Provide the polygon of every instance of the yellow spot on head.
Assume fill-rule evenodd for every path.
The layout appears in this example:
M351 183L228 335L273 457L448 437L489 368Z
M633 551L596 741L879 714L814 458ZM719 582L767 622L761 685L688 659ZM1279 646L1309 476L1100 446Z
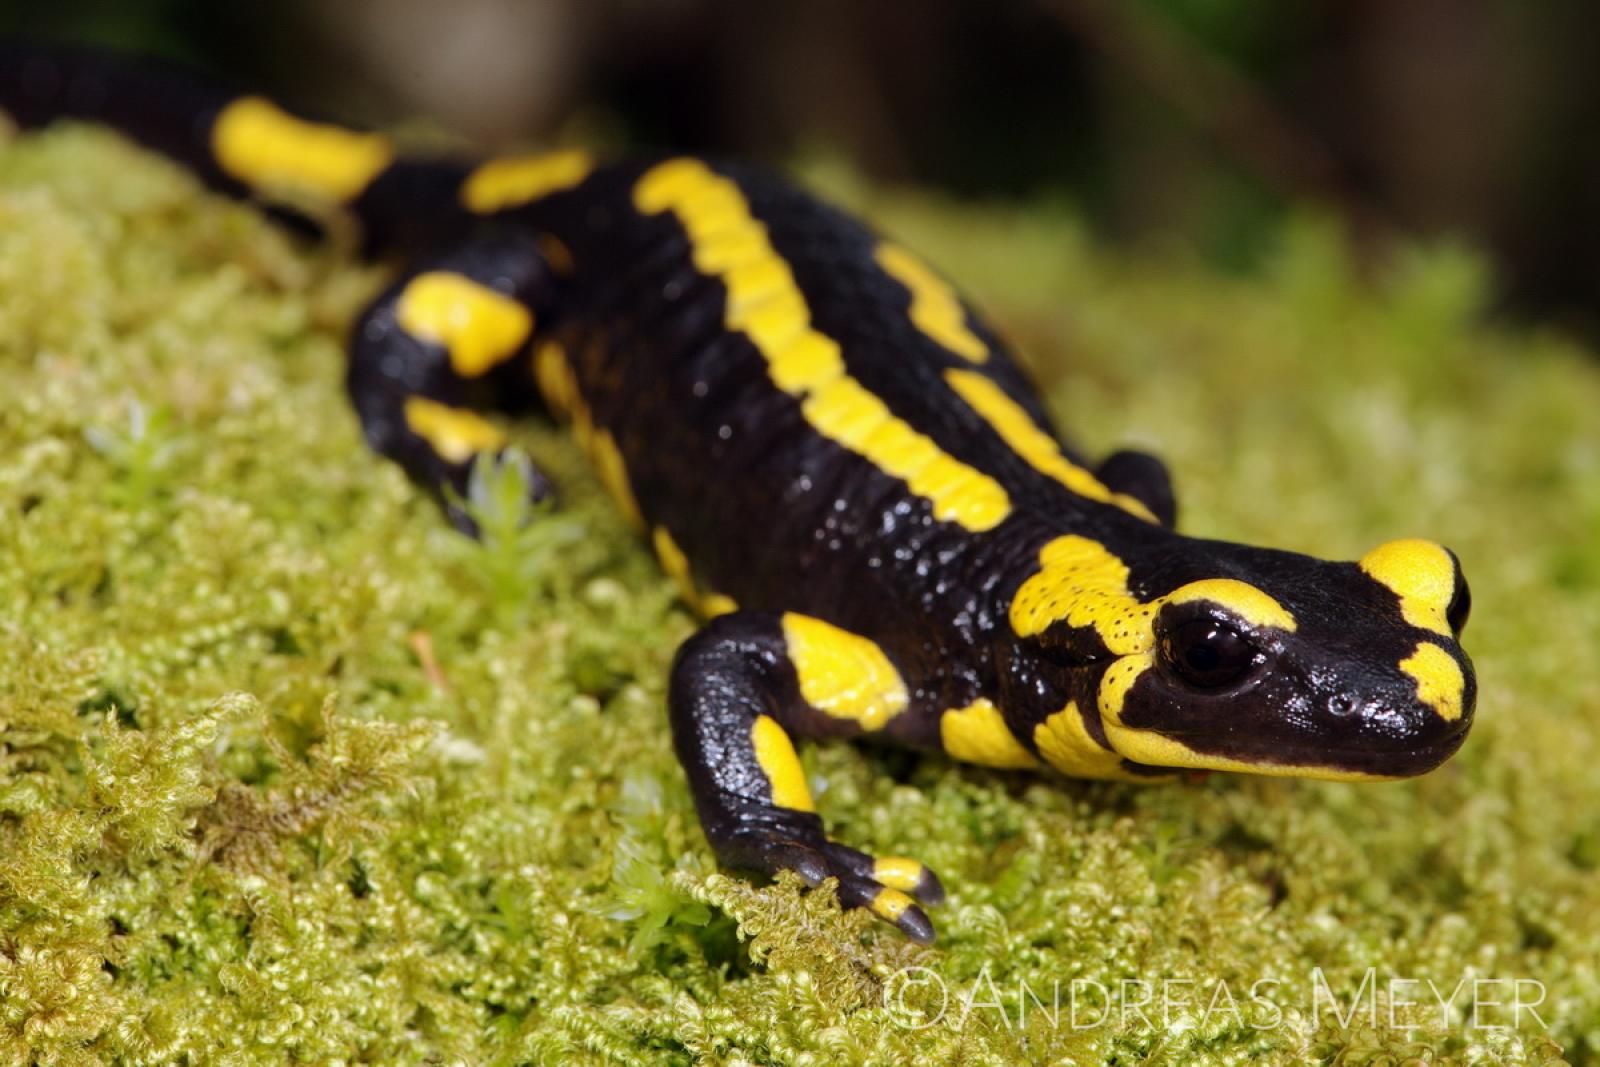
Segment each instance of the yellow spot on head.
M404 415L408 428L428 442L435 452L451 463L463 463L484 450L498 450L505 445L504 435L495 427L473 412L444 405L420 396L410 396L405 399Z
M468 210L478 214L490 214L518 206L577 185L591 173L595 164L590 154L580 150L561 150L551 152L516 156L490 160L477 167L462 185L460 195L462 203Z
M1079 495L1103 503L1112 503L1148 521L1156 521L1154 516L1143 503L1124 494L1114 494L1090 472L1068 460L1061 451L1059 443L1039 426L1026 411L990 378L978 372L959 369L950 369L945 372L946 382L991 426L1006 444L1032 466Z
M312 123L292 116L261 97L246 96L232 102L219 113L211 132L212 150L220 169L259 192L295 198L311 196L345 203L360 194L393 160L393 149L387 138L376 134L356 132L331 125Z
M1420 539L1402 539L1382 544L1361 558L1357 563L1365 573L1397 594L1404 619L1409 625L1451 637L1452 631L1447 619L1447 612L1455 591L1456 566L1448 551L1436 543Z
M1079 778L1147 781L1151 778L1131 774L1122 768L1122 757L1094 740L1084 724L1081 711L1075 702L1069 702L1063 709L1054 713L1034 728L1034 744L1052 768L1066 775Z
M1155 662L1155 652L1145 652L1121 657L1110 664L1102 675L1097 696L1097 703L1102 716L1102 725L1120 724L1122 711L1129 691L1138 680Z
M909 893L915 892L922 883L927 873L923 864L913 859L902 857L883 857L875 861L872 876L874 880L887 887Z
M1038 760L1015 738L1005 723L1002 713L987 699L980 698L964 708L944 711L940 719L940 733L944 752L956 759L984 766L1009 769L1033 768L1039 766Z
M1077 535L1064 535L1049 542L1040 550L1040 570L1023 582L1012 601L1008 614L1014 632L1021 637L1036 636L1060 620L1074 627L1092 627L1115 656L1144 652L1153 645L1152 618L1158 605L1142 603L1127 590L1128 569L1126 564L1097 541Z
M396 315L400 324L411 336L446 347L454 371L465 378L477 378L510 357L526 342L533 328L533 316L521 302L459 274L445 271L430 271L418 275L406 285L397 302Z
M739 187L695 159L676 159L655 166L640 179L634 190L635 207L645 215L672 211L687 232L697 270L721 281L726 291L725 326L746 335L767 362L770 379L781 390L801 401L802 413L814 430L906 483L912 492L930 501L935 516L978 533L994 528L1011 512L1006 491L991 478L947 455L930 439L893 415L881 400L848 375L838 343L812 327L809 307L788 264L771 245L765 226L754 218Z
M770 785L772 803L778 807L809 812L814 811L814 805L802 766L788 735L777 721L766 715L759 715L751 726L751 740L757 760Z
M1274 627L1292 633L1297 629L1296 619L1277 600L1255 586L1238 580L1220 578L1197 581L1184 585L1160 600L1166 604L1179 604L1202 600L1219 604L1251 625L1259 627Z
M883 242L875 249L875 258L880 267L911 293L910 317L921 332L952 352L974 363L985 363L989 354L984 342L967 326L965 310L953 288L916 257L898 245Z
M1411 656L1399 663L1400 669L1417 681L1417 698L1432 708L1441 719L1454 722L1460 718L1463 712L1465 681L1463 673L1456 659L1438 645L1430 641L1420 641Z
M907 689L897 670L878 646L871 641L815 618L788 612L781 618L788 654L797 675L802 696L808 705L829 716L857 721L864 730L877 731L908 705Z

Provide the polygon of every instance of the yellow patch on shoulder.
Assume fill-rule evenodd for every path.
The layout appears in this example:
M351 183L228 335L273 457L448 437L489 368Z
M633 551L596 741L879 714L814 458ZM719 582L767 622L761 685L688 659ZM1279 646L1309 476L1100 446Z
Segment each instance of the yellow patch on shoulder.
M221 170L265 195L279 194L292 198L310 195L342 203L354 199L394 160L391 142L382 135L358 132L327 124L313 123L294 117L262 97L246 96L229 103L218 115L210 134L212 151Z
M1017 739L1008 728L999 709L987 699L980 698L963 708L945 711L940 717L940 734L944 752L956 759L984 766L1007 769L1038 768L1039 762Z
M1062 710L1055 712L1035 727L1033 741L1051 768L1072 777L1091 779L1148 781L1148 778L1132 774L1122 768L1122 757L1095 741L1088 732L1076 702L1069 702Z
M875 250L875 260L884 271L907 289L912 297L908 315L921 332L944 347L973 363L984 363L989 357L987 346L967 325L965 309L952 286L932 270L920 259L896 244L882 241Z
M766 715L759 715L751 726L751 740L757 761L769 782L772 803L778 807L807 812L816 810L801 764L788 734L777 721Z
M971 406L995 431L1008 446L1037 470L1056 480L1073 492L1096 501L1114 504L1148 521L1155 522L1155 517L1143 503L1125 494L1114 494L1092 473L1067 459L1056 440L1036 423L1031 416L994 381L982 373L960 369L948 369L944 376L947 384Z
M452 271L428 271L415 276L405 287L397 300L396 317L401 326L414 337L446 347L453 369L464 378L477 378L511 357L528 339L534 327L534 316L520 301Z
M474 412L445 405L420 396L409 396L404 402L404 415L408 428L429 443L436 453L451 463L465 462L480 452L503 447L506 440L501 431Z
M935 516L977 533L992 529L1008 516L1012 507L1006 491L995 480L945 454L933 441L893 415L884 402L848 375L838 342L814 329L809 308L789 266L770 243L765 225L754 218L740 188L696 159L680 158L657 165L643 175L634 189L635 207L646 215L673 212L688 234L696 269L722 282L726 290L725 327L746 334L766 361L770 378L778 388L801 401L802 414L817 432L867 460L930 502Z
M568 149L492 159L475 168L460 187L460 198L464 207L475 214L489 214L520 206L548 195L574 187L588 177L595 165L591 154L583 150Z
M1410 625L1446 636L1453 636L1446 615L1455 590L1456 566L1448 551L1436 543L1421 539L1402 539L1381 544L1361 558L1357 565L1367 574L1397 594L1404 619Z
M789 657L798 677L800 692L808 705L829 716L857 721L864 730L876 731L906 708L909 699L906 686L892 663L874 642L812 617L795 613L785 613L781 620Z
M1417 698L1432 708L1439 717L1447 721L1456 721L1462 716L1464 701L1465 679L1457 660L1440 646L1430 641L1420 641L1411 656L1399 663L1400 669L1417 681Z
M1257 587L1245 582L1233 579L1218 578L1202 580L1186 584L1161 599L1163 603L1178 604L1204 600L1219 604L1252 625L1278 628L1292 633L1297 629L1297 619L1274 598Z

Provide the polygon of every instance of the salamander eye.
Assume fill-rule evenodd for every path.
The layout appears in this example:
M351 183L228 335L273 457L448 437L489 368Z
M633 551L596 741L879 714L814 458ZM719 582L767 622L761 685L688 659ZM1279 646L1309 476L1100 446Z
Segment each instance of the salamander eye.
M1455 636L1459 638L1469 618L1471 607L1471 595L1469 587L1458 566L1456 573L1454 588L1451 600L1446 610L1446 619Z
M1192 619L1181 624L1163 640L1162 651L1169 665L1181 679L1199 688L1221 688L1239 679L1254 663L1256 656L1255 649L1237 632L1223 623L1208 619Z

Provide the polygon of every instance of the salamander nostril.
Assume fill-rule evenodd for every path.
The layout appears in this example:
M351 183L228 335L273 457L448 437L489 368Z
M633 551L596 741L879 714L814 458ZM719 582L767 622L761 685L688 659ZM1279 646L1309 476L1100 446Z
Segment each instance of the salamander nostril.
M1347 694L1341 694L1334 697L1329 701L1328 710L1334 716L1340 718L1348 717L1358 711L1359 701L1354 696Z

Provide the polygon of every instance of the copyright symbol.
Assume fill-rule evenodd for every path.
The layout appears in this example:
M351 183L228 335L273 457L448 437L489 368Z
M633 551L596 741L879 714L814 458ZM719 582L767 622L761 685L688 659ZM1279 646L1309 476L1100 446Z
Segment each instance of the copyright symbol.
M895 1024L905 1029L920 1030L937 1024L942 1018L948 1006L948 991L942 978L929 968L916 966L902 969L891 974L883 988L883 1001Z

